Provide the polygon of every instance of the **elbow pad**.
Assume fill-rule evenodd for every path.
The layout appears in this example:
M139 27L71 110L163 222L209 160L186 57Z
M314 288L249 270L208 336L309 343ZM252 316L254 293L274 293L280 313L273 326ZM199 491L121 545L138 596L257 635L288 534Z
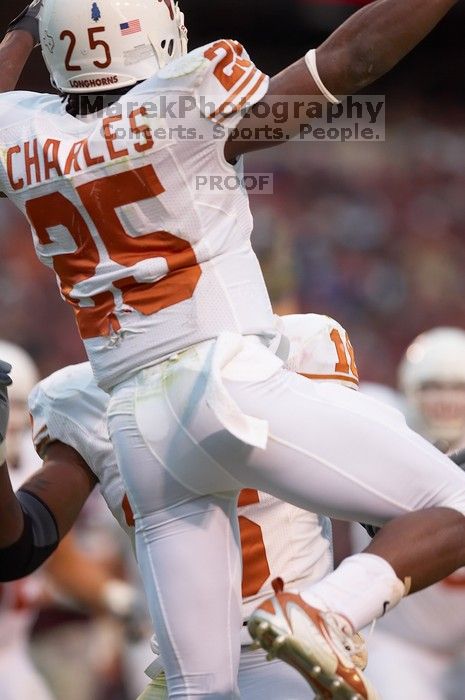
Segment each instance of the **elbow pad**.
M21 578L35 571L53 552L59 544L59 535L57 525L53 514L40 498L25 490L21 489L16 494L23 513L24 523L23 531L19 539L15 543L4 548L0 548L0 582L7 582Z

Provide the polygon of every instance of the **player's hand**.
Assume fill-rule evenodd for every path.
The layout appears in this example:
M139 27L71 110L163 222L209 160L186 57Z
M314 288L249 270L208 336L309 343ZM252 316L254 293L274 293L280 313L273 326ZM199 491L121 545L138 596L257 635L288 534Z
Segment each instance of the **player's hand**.
M10 375L11 365L5 362L0 360L0 464L3 464L5 455L4 443L5 439L8 422L9 412L9 406L7 388L12 382Z
M11 21L7 29L7 33L16 30L23 30L30 33L34 40L34 46L36 46L40 43L39 32L39 14L42 7L43 0L33 0L15 19Z

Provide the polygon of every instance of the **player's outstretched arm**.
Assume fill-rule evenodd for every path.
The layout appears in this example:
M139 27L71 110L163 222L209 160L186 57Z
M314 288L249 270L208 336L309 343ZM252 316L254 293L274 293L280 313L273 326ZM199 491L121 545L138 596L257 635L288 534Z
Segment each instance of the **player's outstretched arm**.
M33 38L27 31L19 30L10 32L6 35L0 45L0 64L1 68L0 75L0 93L8 92L14 90L24 67L34 46Z
M38 17L42 4L42 0L33 0L9 25L6 36L0 44L0 92L7 92L15 89L20 76L32 50L39 42L39 30Z
M62 539L71 528L84 504L94 487L97 480L85 462L74 449L57 441L49 444L45 453L43 467L25 482L16 494L13 492L6 465L0 466L0 581L8 581L18 579L35 571L55 550Z
M361 9L353 15L333 33L315 52L316 65L311 69L309 55L302 58L272 78L267 93L262 102L257 104L239 125L250 129L266 127L266 120L258 115L273 112L260 106L264 103L270 108L275 102L282 102L285 97L296 100L303 96L327 94L324 96L350 95L366 87L390 70L430 32L458 0L379 0ZM279 142L262 139L252 141L236 140L232 137L226 146L225 153L228 160L232 161L243 153L275 145ZM294 120L290 118L284 126L284 135L295 136L303 124L301 119Z

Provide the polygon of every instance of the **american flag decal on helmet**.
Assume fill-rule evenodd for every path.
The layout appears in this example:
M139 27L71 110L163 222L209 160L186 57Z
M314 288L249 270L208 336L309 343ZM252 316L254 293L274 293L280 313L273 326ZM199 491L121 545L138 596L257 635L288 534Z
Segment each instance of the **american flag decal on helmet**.
M120 24L120 29L122 37L123 36L134 34L142 31L140 21L141 20L137 19L126 22Z

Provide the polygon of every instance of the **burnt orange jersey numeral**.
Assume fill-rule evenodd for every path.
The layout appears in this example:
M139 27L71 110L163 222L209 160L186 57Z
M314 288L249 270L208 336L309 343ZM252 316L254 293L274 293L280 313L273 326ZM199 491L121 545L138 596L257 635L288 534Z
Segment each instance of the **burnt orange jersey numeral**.
M192 246L185 240L166 231L156 231L136 237L127 234L116 212L118 208L160 195L164 190L152 166L148 165L135 170L128 171L92 181L77 187L76 191L93 223L111 260L127 268L149 258L165 258L168 269L167 275L152 283L140 283L131 275L115 282L114 286L121 290L124 303L145 315L151 314L190 298L193 294L201 274ZM119 323L114 313L114 296L109 290L92 296L93 306L81 306L73 294L74 286L95 276L100 257L87 223L75 205L61 193L56 192L27 201L26 207L27 214L42 245L52 244L48 229L60 225L66 228L76 244L76 250L71 253L61 253L53 256L53 266L59 278L63 296L73 306L82 339L108 335L119 328Z
M345 343L343 340L338 329L334 328L330 334L330 340L334 343L338 359L338 361L335 365L335 373L347 374L351 373L357 379L359 378L358 371L355 360L355 355L354 350L347 333L346 332Z
M259 525L248 518L244 516L240 515L238 519L239 523L241 540L243 569L242 580L242 592L243 598L257 594L270 575L270 570L267 558L264 540L262 531ZM254 504L259 502L259 495L257 491L252 489L243 489L239 496L238 507Z
M250 60L241 57L243 50L242 45L237 42L222 40L216 42L205 51L205 57L211 61L215 59L220 49L224 50L225 54L214 68L214 74L222 86L228 91L232 89L239 81L245 73L247 68L252 65Z

